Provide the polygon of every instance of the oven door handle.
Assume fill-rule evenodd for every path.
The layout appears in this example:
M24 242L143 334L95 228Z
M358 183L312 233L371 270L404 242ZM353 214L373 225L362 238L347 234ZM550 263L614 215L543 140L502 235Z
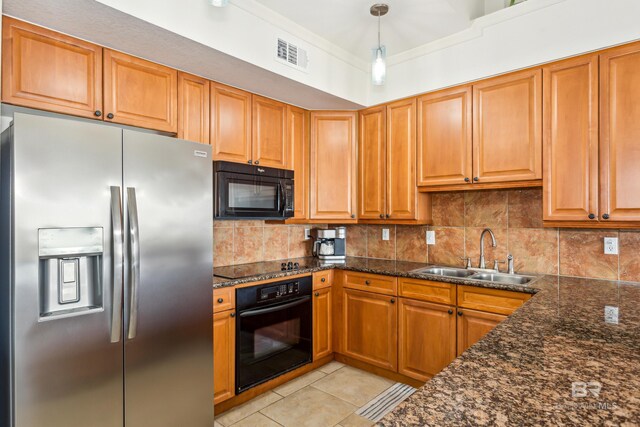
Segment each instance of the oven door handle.
M311 296L306 296L288 303L281 305L274 306L262 309L250 310L240 313L241 318L247 317L251 317L275 312L279 311L300 305L311 300Z

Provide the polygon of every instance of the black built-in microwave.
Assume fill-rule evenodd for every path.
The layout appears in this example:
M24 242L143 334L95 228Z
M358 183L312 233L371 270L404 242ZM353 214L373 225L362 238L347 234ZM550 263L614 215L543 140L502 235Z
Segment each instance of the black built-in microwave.
M288 170L222 161L213 161L214 214L214 219L285 219L294 216L294 171Z

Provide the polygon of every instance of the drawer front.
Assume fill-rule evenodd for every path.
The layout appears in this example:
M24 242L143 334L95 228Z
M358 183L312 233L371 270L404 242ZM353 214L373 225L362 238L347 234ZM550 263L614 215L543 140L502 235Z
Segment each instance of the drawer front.
M313 290L321 289L326 287L330 287L332 284L333 274L333 270L328 270L324 271L313 273Z
M406 278L398 278L399 295L403 297L425 301L452 305L456 305L456 287L454 284L431 281Z
M459 285L457 293L459 307L500 314L508 315L512 313L532 296L525 293L478 287Z
M213 297L213 308L214 313L218 313L226 310L235 309L235 287L224 287L215 289L214 288Z
M379 275L355 272L344 272L344 287L354 289L371 292L389 295L397 295L397 278L388 276Z

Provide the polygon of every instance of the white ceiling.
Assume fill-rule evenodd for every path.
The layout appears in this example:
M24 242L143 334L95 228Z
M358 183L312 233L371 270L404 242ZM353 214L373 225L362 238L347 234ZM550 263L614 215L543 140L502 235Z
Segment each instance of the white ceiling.
M320 1L300 0L255 0L263 5L361 59L367 61L371 60L371 50L377 43L377 19L370 14L369 9L377 0L324 0ZM472 20L484 14L484 0L381 0L389 6L389 13L381 19L381 42L386 46L388 57L400 53L462 30L470 26Z

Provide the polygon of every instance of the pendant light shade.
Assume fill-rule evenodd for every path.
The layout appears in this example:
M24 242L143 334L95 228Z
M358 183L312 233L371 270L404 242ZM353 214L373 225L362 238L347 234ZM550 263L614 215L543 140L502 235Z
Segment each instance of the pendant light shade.
M224 7L228 5L229 1L230 0L210 0L211 5L217 7Z
M386 50L385 46L381 45L376 48L372 49L372 66L371 70L372 78L372 83L375 85L384 85L386 77Z
M374 85L384 85L386 78L386 48L381 44L380 37L380 18L388 12L389 6L385 4L374 4L370 9L370 13L378 18L378 46L372 49L372 65L371 69L372 83Z

